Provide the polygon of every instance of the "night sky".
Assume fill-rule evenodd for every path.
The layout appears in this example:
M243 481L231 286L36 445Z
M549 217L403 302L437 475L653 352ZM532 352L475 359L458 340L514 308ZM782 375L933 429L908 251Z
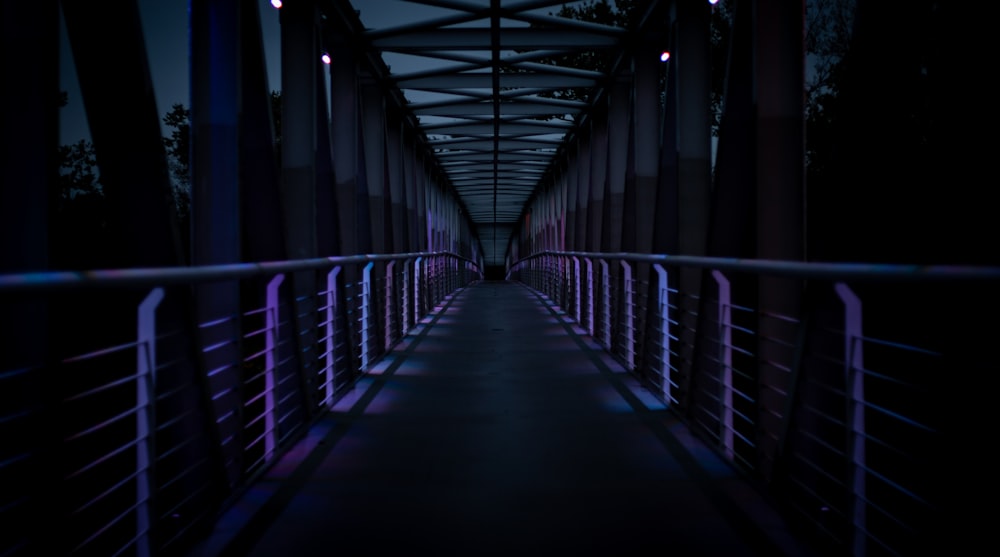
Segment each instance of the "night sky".
M138 0L140 15L143 21L147 53L150 64L158 111L162 118L177 103L190 107L189 93L188 0ZM60 144L67 144L90 138L70 47L68 43L64 22L60 21L60 88L67 93L68 103L60 113ZM270 0L255 0L260 8L268 66L268 77L271 90L280 90L279 30L278 11L270 5Z

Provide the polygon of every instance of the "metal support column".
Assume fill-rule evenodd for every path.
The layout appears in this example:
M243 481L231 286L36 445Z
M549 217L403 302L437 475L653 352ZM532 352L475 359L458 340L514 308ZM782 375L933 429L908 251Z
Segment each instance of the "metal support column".
M5 76L17 76L18 84L2 88L0 127L4 147L0 155L0 272L9 273L47 270L50 265L49 229L56 214L49 207L58 194L59 90L59 9L54 2L3 2L0 7L0 66ZM0 516L7 534L0 541L0 554L14 554L20 549L27 554L61 554L64 550L47 525L61 516L52 514L52 501L59 500L61 465L56 452L62 437L58 427L52 427L59 396L45 384L50 374L38 371L51 359L52 348L49 336L49 305L41 298L4 296L0 301L0 333L4 339L4 353L0 374L0 391L22 393L20 397L10 397L0 412L0 438L7 439L5 455L18 455L0 465L4 479L15 478L0 495Z
M801 1L761 0L755 4L755 67L757 111L757 257L764 259L797 261L804 259L803 238L804 137L803 112L804 47L803 42L804 9ZM781 394L787 391L794 355L794 346L788 346L787 327L772 316L795 320L799 317L801 285L796 280L763 276L759 282L759 310L758 381L761 407L768 409L759 415L759 425L763 431L776 431L781 427L779 411L787 405ZM764 435L758 441L760 470L765 478L770 478L774 455L778 449L773 441L774 436Z
M608 142L607 167L607 176L605 196L605 212L600 251L607 252L619 252L623 250L625 190L627 167L628 142L621 139L629 134L629 123L630 87L626 81L617 81L612 87L609 99L608 134L616 140Z
M605 224L605 213L604 208L607 185L608 165L608 122L606 113L597 113L597 120L593 122L593 129L592 147L590 148L591 180L586 251L591 252L600 251L602 244L602 236Z
M240 32L241 3L234 0L216 0L193 4L190 12L191 28L191 49L196 55L191 57L191 236L191 258L194 265L234 263L242 261L240 174L241 52ZM232 364L241 360L241 320L240 285L238 280L198 285L196 291L196 321L214 325L198 329L202 370L207 370L206 381L209 392L214 394L212 408L220 438L242 439L240 391L231 387L240 384L243 370ZM240 463L240 442L225 446L223 458L226 462ZM232 489L239 481L243 471L236 465L226 469L227 484Z
M282 109L281 134L281 188L286 227L287 254L290 259L312 258L318 255L316 194L318 108L317 103L317 65L321 64L318 40L318 9L315 0L299 0L286 3L281 12ZM318 284L326 284L315 271L304 271L292 274L291 289L295 299L293 317L301 392L299 397L313 392L311 381L315 378L319 355L322 351L317 343L316 325ZM281 401L290 399L281 392ZM279 437L286 432L279 430Z
M664 153L664 157L676 157L676 205L671 208L671 217L676 220L676 232L670 236L676 240L675 252L685 255L704 256L706 249L711 183L711 68L709 52L710 5L705 1L688 0L676 3L676 54L671 60L676 78L667 86L675 88L670 98L676 98L676 103L669 108L673 113L677 133L668 139L675 139L676 151ZM677 275L677 286L682 295L677 297L679 311L677 321L678 383L692 375L696 340L694 335L698 325L698 309L704 270L692 268L682 268Z

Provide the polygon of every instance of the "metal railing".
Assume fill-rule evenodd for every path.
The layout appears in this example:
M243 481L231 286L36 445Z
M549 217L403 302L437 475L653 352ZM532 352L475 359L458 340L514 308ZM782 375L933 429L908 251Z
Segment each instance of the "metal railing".
M320 258L308 260L175 268L0 274L0 305L7 323L28 311L43 311L47 317L39 330L20 332L18 338L45 338L43 353L27 365L5 359L0 371L0 428L4 441L0 463L0 512L6 526L0 541L0 554L150 555L172 553L190 544L234 498L285 451L337 398L453 292L481 278L477 264L454 254L441 252ZM188 317L194 313L199 286L224 283L240 290L240 304L229 313L198 322ZM302 274L318 288L304 296L291 287Z
M814 263L620 253L541 252L514 263L506 276L542 293L586 331L735 467L760 481L822 545L840 555L904 555L922 547L943 512L937 482L929 479L938 471L936 459L945 446L939 390L958 352L981 349L964 333L981 326L940 317L976 304L978 294L995 292L1000 280L1000 267Z

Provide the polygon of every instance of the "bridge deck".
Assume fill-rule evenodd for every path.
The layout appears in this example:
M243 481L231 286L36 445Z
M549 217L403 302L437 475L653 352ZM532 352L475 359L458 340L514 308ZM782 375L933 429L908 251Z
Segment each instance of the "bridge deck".
M673 555L806 555L762 498L698 440L552 304L519 284L487 280L460 291L416 328L321 421L231 509L196 555L506 555L510 554L615 555L663 550Z

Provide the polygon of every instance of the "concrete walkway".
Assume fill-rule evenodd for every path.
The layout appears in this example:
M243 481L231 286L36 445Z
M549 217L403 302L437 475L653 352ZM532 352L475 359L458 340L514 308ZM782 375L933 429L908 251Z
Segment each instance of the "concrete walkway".
M700 442L597 345L546 300L520 284L490 280L468 287L446 301L352 389L320 423L228 512L196 555L300 556L345 555L483 556L488 555L592 555L755 556L808 555L762 498Z

